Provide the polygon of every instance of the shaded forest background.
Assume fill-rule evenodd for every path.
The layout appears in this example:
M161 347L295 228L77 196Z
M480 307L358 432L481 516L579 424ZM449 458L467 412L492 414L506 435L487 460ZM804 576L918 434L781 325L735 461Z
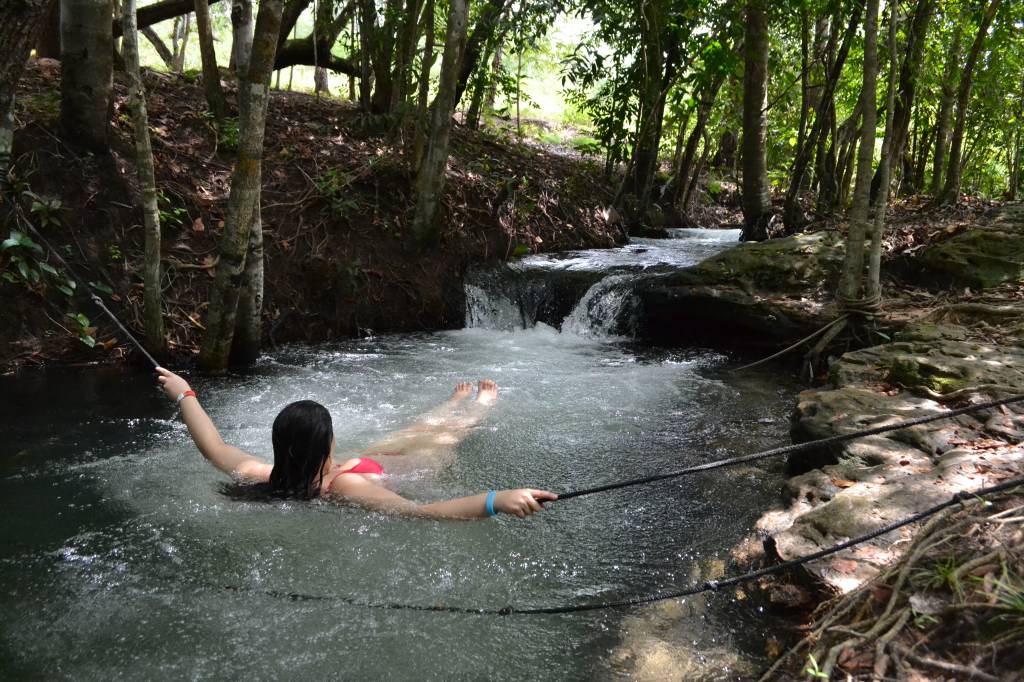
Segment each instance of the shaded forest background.
M137 249L118 282L93 280L96 292L130 302L151 349L159 355L201 336L200 364L210 372L253 361L293 301L348 289L354 309L374 277L409 290L409 302L445 298L443 282L471 261L566 246L606 245L633 235L661 235L666 227L708 223L712 205L736 206L744 240L762 241L821 227L846 227L846 258L836 299L852 322L881 310L880 272L888 208L908 198L932 211L957 206L966 196L1015 200L1021 188L1021 119L1024 113L1024 7L1000 0L964 1L793 0L786 2L419 0L160 1L140 7L118 0L16 0L3 8L0 155L8 228L1 262L5 287L72 298L75 281L33 237L78 219L110 244L78 250L84 264L117 262L121 247ZM301 239L310 243L302 257L322 257L327 273L298 296L281 296L267 307L268 250L284 253ZM381 260L439 273L418 279L352 258L349 240L369 222L377 231L357 238L384 249ZM176 291L179 305L167 304L168 272L194 269L209 275L209 287ZM184 262L170 252L184 244L176 227L203 243L203 260ZM72 310L70 330L88 345L96 342L91 321ZM166 324L175 315L193 330L177 337ZM287 89L312 91L312 102L274 94ZM556 145L554 153L537 151L530 141ZM479 176L489 191L465 192ZM185 175L196 179L183 192L174 189ZM424 326L443 324L446 315L434 314ZM468 251L458 236L484 245ZM496 150L494 164L480 144ZM76 188L98 187L75 198ZM304 217L311 206L322 219Z

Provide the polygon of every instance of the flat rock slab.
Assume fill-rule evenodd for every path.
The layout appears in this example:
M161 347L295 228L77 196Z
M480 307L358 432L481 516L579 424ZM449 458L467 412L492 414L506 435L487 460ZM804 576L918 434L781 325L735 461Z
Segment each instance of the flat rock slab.
M762 516L758 527L774 536L779 554L788 559L818 551L950 499L957 492L976 490L1024 474L1024 405L1016 404L972 415L966 415L845 443L830 450L800 454L788 463L795 474L787 483L788 506ZM980 402L993 396L970 392L971 386L999 386L994 396L1024 392L1024 347L1013 345L995 345L938 330L931 339L896 342L845 354L832 367L829 387L800 393L793 426L794 441L802 442L939 413L969 402ZM852 590L889 562L915 531L910 525L846 551L807 565L807 569L824 583L842 591ZM961 396L955 403L945 396Z

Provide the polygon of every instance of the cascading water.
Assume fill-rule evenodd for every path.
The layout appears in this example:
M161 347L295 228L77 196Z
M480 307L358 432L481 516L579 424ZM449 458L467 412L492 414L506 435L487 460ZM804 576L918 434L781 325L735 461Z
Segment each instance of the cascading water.
M638 281L695 264L735 243L740 235L738 230L677 229L670 231L671 239L636 239L630 244L620 248L528 257L510 265L472 271L466 278L466 326L507 331L530 328L540 322L559 329L562 333L603 340L633 334L636 321L636 298L633 293Z

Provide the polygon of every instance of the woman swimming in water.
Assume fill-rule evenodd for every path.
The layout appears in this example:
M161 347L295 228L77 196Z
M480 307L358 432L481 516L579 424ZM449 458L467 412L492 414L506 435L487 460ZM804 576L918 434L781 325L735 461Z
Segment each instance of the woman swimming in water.
M481 518L505 512L523 518L541 510L544 501L557 499L557 495L547 491L528 488L487 492L472 496L424 504L408 500L384 487L380 481L384 470L377 461L368 457L348 459L339 463L334 461L335 442L330 412L323 406L309 399L288 404L275 418L272 431L274 461L271 465L225 442L183 378L163 368L157 368L158 380L167 396L177 401L183 418L198 449L215 467L241 481L266 484L272 494L297 498L333 497L374 510L432 518ZM455 412L472 394L472 383L459 383L450 399L411 426L367 448L366 454L407 454L412 451L429 454L453 447L497 400L497 386L492 380L479 381L477 397L461 415Z

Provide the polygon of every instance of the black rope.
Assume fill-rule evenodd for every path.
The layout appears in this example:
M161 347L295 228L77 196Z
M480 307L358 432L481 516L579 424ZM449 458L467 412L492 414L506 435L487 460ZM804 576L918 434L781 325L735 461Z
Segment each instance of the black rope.
M479 608L448 605L441 603L427 605L386 602L364 601L343 596L321 595L273 590L260 590L237 586L224 586L225 590L255 594L298 602L327 601L370 609L453 613L458 614L503 616L518 615L554 615L633 607L665 600L681 598L740 584L762 577L782 573L808 562L823 558L910 524L917 522L969 499L1000 492L1024 485L1024 478L1018 478L1003 483L969 492L956 493L950 499L910 516L820 551L747 573L719 580L710 580L681 589L612 601L544 607L525 607Z
M15 213L23 224L31 230L35 236L62 265L81 288L87 292L90 299L96 305L105 313L153 366L155 368L161 366L136 338L122 323L105 304L88 281L80 277L68 263L32 223L22 213L20 206L12 201L15 206Z
M690 474L783 455L812 450L863 437L907 428L954 417L972 412L1024 401L1024 395L1016 395L1010 397L976 404L933 415L839 435L817 440L777 448L746 455L710 462L673 471L637 478L561 493L556 501L560 501L591 494L684 476Z

